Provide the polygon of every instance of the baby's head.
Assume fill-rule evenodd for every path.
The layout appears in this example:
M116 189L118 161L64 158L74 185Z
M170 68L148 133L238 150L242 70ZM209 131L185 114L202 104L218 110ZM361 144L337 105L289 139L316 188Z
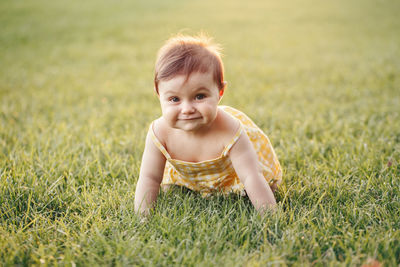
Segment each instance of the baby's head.
M189 79L190 75L197 72L202 73L212 72L213 79L219 90L223 90L225 86L224 77L224 69L220 54L220 49L218 45L211 42L211 39L203 35L193 37L193 36L178 35L178 36L169 39L161 48L158 53L155 68L155 76L154 80L156 93L159 93L159 83L162 81L167 81L179 75L182 75Z

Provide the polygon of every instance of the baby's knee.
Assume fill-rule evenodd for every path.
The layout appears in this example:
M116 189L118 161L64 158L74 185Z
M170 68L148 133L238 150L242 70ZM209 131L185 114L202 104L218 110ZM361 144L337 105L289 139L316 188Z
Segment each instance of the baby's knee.
M170 191L173 187L175 185L169 184L162 184L161 186L161 190L165 193Z
M278 181L270 185L270 187L273 193L277 190L279 185L281 184L281 180Z
M161 186L161 190L165 193L176 190L183 191L188 190L190 190L182 186L174 184L162 184Z

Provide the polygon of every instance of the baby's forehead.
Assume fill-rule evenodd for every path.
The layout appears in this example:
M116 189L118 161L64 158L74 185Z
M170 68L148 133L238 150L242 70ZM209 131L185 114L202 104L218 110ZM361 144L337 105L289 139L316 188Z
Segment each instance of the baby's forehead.
M166 82L169 83L179 83L183 85L186 84L211 84L216 83L213 76L212 72L194 72L186 74L179 73L170 77L169 79L161 80L160 83Z
M197 89L203 87L205 88L218 87L216 82L214 81L213 76L211 72L201 73L203 72L194 72L188 75L184 74L178 74L167 80L161 80L159 84L160 89L170 90L183 88L181 89Z

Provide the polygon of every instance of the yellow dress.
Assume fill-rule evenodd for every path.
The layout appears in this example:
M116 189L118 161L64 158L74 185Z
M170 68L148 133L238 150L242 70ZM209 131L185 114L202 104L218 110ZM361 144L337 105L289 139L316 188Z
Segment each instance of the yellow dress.
M243 130L245 131L252 143L254 148L257 153L259 163L263 171L263 175L268 183L272 185L282 179L282 173L280 164L268 138L254 122L243 113L231 107L225 106L218 107L232 116L240 122L240 127L234 136L218 158L199 162L188 162L171 158L167 151L154 134L152 124L150 127L150 132L154 143L160 150L166 158L166 164L162 181L162 185L173 184L186 187L194 191L198 191L205 196L213 192L221 192L226 194L232 192L245 195L244 186L240 181L233 167L229 157L229 151L236 142Z

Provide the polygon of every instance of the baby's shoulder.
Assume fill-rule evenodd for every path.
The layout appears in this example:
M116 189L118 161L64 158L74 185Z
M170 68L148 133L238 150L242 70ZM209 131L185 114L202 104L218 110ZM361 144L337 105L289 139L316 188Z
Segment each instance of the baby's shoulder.
M239 120L235 118L224 110L222 109L221 108L219 113L218 111L218 114L217 119L219 120L219 124L222 129L227 133L236 132L240 126L240 124Z
M219 110L217 118L219 127L218 126L220 139L224 144L224 146L228 144L232 141L232 139L238 132L240 128L240 124L239 120L238 120L223 110Z
M169 132L169 128L163 117L160 117L152 122L152 126L150 130L152 130L155 136L161 143L161 144L165 146L166 141L166 137L170 134Z

